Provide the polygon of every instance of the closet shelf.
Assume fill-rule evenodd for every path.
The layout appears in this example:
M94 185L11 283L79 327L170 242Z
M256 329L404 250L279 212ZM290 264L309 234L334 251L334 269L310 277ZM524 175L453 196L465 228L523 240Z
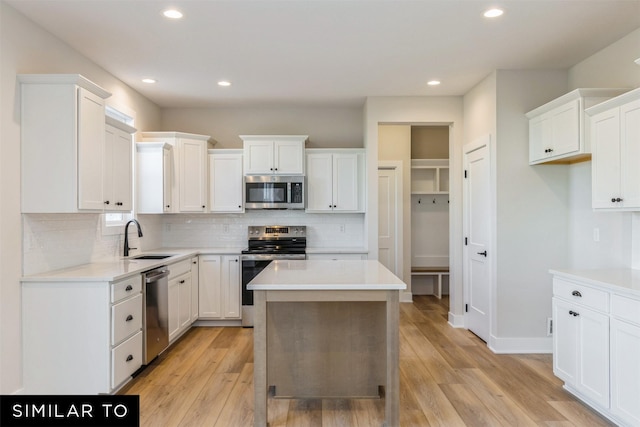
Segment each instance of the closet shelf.
M449 163L448 159L412 159L411 164L411 194L431 195L434 194L449 194Z

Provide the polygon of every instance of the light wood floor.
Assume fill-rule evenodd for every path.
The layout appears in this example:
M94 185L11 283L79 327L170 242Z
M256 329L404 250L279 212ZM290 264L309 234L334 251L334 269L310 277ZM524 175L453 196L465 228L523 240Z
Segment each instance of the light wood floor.
M401 426L563 426L605 426L612 425L563 390L561 381L552 374L551 355L497 355L491 352L481 340L466 330L451 328L447 323L448 300L425 296L415 296L413 304L401 304L400 340ZM193 328L176 344L152 363L120 392L140 395L141 426L209 426L230 427L253 426L253 367L252 328ZM336 426L380 426L384 418L384 402L380 400L301 400L269 399L269 427Z

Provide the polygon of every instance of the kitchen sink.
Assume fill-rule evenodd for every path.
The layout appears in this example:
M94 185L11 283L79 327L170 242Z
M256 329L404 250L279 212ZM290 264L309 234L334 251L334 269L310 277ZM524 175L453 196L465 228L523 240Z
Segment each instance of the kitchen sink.
M171 257L172 255L139 255L141 256L136 256L131 259L142 260L159 260Z

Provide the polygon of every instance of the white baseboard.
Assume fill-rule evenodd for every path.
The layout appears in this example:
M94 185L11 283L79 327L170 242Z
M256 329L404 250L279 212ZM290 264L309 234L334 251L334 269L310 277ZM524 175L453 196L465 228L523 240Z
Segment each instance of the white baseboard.
M553 347L552 337L526 338L499 338L492 335L488 344L488 346L494 353L501 354L508 354L521 353L525 354L530 353L552 353Z
M413 301L412 296L413 298L413 295L411 291L403 291L400 297L400 302L407 303L412 303Z
M456 315L450 312L448 314L448 322L452 327L457 328L463 328L465 327L464 322L464 315Z

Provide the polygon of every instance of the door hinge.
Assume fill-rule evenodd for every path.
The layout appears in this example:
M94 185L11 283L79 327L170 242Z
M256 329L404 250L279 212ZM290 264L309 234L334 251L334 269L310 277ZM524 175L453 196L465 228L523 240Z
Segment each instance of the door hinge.
M464 178L467 178L468 177L467 172L467 170L464 170Z
M464 245L467 246L468 244L468 239L466 236L464 239Z
M468 304L465 304L465 312L468 312Z

